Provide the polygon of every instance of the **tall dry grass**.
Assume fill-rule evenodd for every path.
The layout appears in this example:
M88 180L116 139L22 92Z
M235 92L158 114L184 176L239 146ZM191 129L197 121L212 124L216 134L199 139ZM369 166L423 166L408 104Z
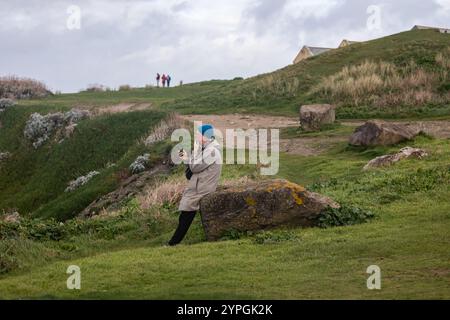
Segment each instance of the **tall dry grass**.
M166 139L172 134L173 130L180 128L186 128L188 124L187 124L185 120L175 113L171 113L156 126L152 130L150 134L144 139L143 143L148 146L157 142L162 141Z
M52 93L47 89L45 84L39 81L33 79L27 78L23 78L15 76L5 76L0 78L0 98L22 99L31 98L40 98L46 96Z
M144 191L141 195L137 197L137 201L142 209L149 209L153 207L159 207L168 205L173 206L177 205L181 199L183 191L187 184L187 181L184 176L173 176L165 180L161 180ZM251 178L243 177L242 178L230 180L224 180L220 185L224 187L232 187L245 185L252 181Z
M257 82L256 87L251 93L254 100L261 96L270 95L279 95L289 97L294 97L298 92L300 85L299 79L295 77L291 78L285 78L279 75L272 74L262 78Z
M441 84L448 81L450 68L450 48L444 52L437 54L435 58L437 68L433 71L425 69L412 62L401 68L397 67L391 63L383 62L366 61L361 64L353 66L347 66L337 73L323 79L318 85L313 88L311 93L325 97L335 104L344 104L357 106L362 105L373 105L379 107L385 107L401 105L415 106L430 103L441 103L449 101L449 96L437 91Z

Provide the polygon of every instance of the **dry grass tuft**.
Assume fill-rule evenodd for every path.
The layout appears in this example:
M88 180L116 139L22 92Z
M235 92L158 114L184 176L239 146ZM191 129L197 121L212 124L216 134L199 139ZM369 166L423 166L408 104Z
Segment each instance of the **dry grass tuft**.
M178 204L181 199L183 191L187 184L187 182L184 176L178 176L163 180L160 181L150 187L141 195L136 198L141 208L145 210L155 206L159 206L174 205ZM244 186L253 180L247 177L242 177L242 178L231 180L225 180L219 185L226 187Z
M281 95L290 97L294 97L298 93L300 82L298 78L287 78L272 74L267 76L260 79L256 85L256 89L251 92L253 100L256 100L259 96L272 95L276 96Z
M366 61L359 65L345 67L339 72L331 76L324 78L317 86L312 89L312 93L316 93L331 100L333 103L357 106L362 105L373 105L379 107L389 107L401 105L417 106L429 103L434 104L448 102L448 95L443 95L439 93L437 89L443 83L447 82L450 69L450 49L436 55L435 59L437 64L440 68L436 71L426 70L411 61L406 67L398 68L393 64L385 62Z
M160 124L153 128L152 132L144 139L143 143L148 146L157 142L162 141L166 139L172 134L173 130L180 128L186 128L187 124L185 120L175 113L171 113L170 115L160 122Z

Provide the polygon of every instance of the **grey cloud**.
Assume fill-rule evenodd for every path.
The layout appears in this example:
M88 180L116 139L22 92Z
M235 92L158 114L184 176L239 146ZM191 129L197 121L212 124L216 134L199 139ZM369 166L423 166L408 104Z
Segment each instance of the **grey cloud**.
M322 46L337 46L341 38L355 38L364 40L409 29L415 23L448 26L449 16L436 2L416 0L369 1L365 0L332 0L335 4L328 13L322 16L312 13L299 15L286 9L294 1L297 6L314 1L281 0L235 1L217 3L204 0L169 1L117 0L100 2L93 10L88 0L58 1L19 0L15 1L2 1L2 10L0 14L0 40L2 44L1 74L14 74L33 77L45 81L53 90L76 91L91 83L100 83L114 87L125 83L142 86L147 83L152 83L155 72L170 72L176 84L180 79L186 82L205 80L213 78L231 78L235 76L248 76L271 71L289 64L303 44ZM383 8L383 30L377 34L366 30L367 6L376 3ZM83 11L81 30L67 30L64 25L67 17L66 9L69 4L79 5ZM26 29L16 25L5 25L6 18L14 14L22 14L29 18L34 28ZM214 16L204 8L227 8L220 16Z

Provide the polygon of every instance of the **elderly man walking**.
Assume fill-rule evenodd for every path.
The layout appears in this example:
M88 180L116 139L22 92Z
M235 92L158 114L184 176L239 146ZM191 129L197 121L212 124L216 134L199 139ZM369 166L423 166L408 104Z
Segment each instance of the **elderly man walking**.
M179 154L184 161L190 161L186 172L186 176L189 180L188 184L184 192L179 205L180 216L179 217L179 224L176 230L168 244L174 246L180 243L186 234L199 208L199 204L201 199L208 194L214 192L216 189L221 175L222 163L221 147L214 137L214 128L210 125L206 124L199 127L196 139L199 144L197 152L192 159L188 159L184 151Z

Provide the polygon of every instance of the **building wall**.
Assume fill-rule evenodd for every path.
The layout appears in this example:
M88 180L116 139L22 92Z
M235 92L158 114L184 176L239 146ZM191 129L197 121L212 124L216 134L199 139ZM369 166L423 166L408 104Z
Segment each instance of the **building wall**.
M350 45L349 41L345 40L343 40L339 46L339 48L342 48L347 46Z
M295 64L312 56L311 52L306 48L302 48L298 55L297 56L294 61L294 65Z

